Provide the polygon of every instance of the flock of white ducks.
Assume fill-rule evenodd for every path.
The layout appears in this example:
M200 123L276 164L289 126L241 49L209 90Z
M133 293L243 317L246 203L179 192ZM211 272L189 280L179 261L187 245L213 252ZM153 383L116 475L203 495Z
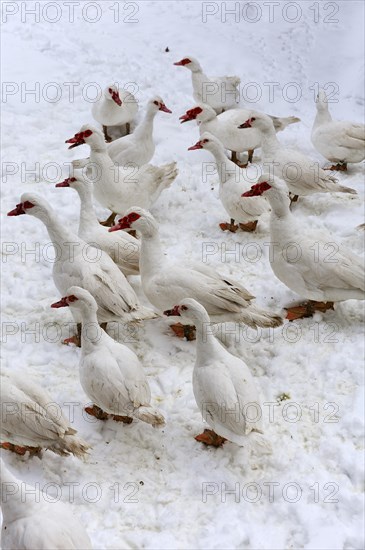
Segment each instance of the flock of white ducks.
M78 327L77 334L64 342L81 346L79 368L81 385L92 403L87 412L99 419L130 423L136 418L153 426L164 426L164 415L153 406L148 382L143 366L134 351L107 335L107 322L151 320L163 314L183 322L172 325L175 334L196 340L196 359L193 376L193 389L196 402L210 428L195 438L199 441L219 448L226 440L251 448L255 452L271 452L270 444L263 435L263 424L249 422L244 413L246 403L259 403L259 394L249 368L241 359L232 355L204 326L231 321L254 327L279 327L283 322L283 313L258 308L253 297L237 280L223 276L205 264L191 265L176 262L165 254L159 238L158 222L149 211L162 192L172 185L178 173L175 161L160 167L148 164L154 155L153 123L158 112L171 113L160 96L155 96L147 103L144 118L135 126L138 104L131 93L110 84L91 111L102 130L87 123L67 143L73 148L86 143L90 149L90 157L73 161L74 174L55 187L75 189L80 199L79 229L77 236L42 196L26 192L8 216L31 215L43 222L54 245L60 250L53 267L53 279L61 298L50 306L54 308L68 307ZM188 149L207 149L215 158L220 180L219 197L231 221L219 224L222 230L254 232L261 216L271 210L271 244L284 247L290 242L300 243L302 253L300 259L294 263L282 254L270 254L272 270L278 279L307 301L286 311L286 318L291 320L312 315L316 310L325 311L339 301L365 298L363 261L324 230L319 233L301 225L290 210L291 202L299 197L314 193L355 193L321 168L313 172L313 161L299 151L286 148L278 141L277 132L300 120L294 117L279 118L255 111L237 108L239 77L207 77L196 59L187 57L174 64L191 70L194 99L199 103L180 117L181 122L197 120L201 138ZM34 415L7 415L1 425L2 447L20 454L40 455L44 448L64 456L71 454L84 460L92 451L63 416L52 416L45 405L52 401L46 390L27 380L5 372L2 376L1 397L3 403L25 404ZM84 529L67 506L58 503L52 520L45 502L25 504L14 494L3 500L2 549L63 548L91 548L91 542ZM325 91L320 91L312 134L313 145L326 159L335 164L329 169L345 171L348 163L362 162L365 157L365 125L331 120ZM257 148L261 148L262 161L275 167L273 172L262 175L253 186L245 172ZM337 263L315 262L310 247L312 243L337 242ZM126 277L140 274L143 292L154 309L143 306ZM93 199L111 211L109 218L100 224L94 210ZM88 245L98 248L98 262L88 262L81 252ZM2 463L2 483L19 482ZM239 405L240 419L221 413ZM113 141L110 135L122 126L125 135ZM237 157L242 151L249 154L244 164ZM68 242L76 243L71 259ZM101 177L92 177L96 166Z

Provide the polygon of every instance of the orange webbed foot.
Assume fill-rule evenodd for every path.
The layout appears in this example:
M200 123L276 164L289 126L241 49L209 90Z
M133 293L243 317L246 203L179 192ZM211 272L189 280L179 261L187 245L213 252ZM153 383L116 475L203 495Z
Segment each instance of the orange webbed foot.
M214 430L205 429L203 433L196 436L195 435L195 440L204 444L208 446L221 447L227 440L223 437L220 436L213 431Z
M109 414L105 412L99 407L96 405L91 406L93 407L85 407L85 411L90 415L100 420L106 420L109 418Z
M222 231L229 231L233 233L234 233L238 230L239 226L231 222L232 223L222 222L224 223L220 223L219 226Z
M334 309L334 302L323 302L309 301L298 305L287 308L285 308L287 313L286 318L290 321L305 318L312 317L316 311L323 312L323 313L330 309Z
M180 338L185 338L189 341L192 341L196 339L196 331L195 326L191 325L184 325L181 323L175 323L177 324L170 325L170 327L173 331L176 336Z

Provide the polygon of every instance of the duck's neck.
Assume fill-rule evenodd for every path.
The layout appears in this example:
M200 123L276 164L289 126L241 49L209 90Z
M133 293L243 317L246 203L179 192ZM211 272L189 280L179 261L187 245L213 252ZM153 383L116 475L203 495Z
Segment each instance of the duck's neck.
M220 346L214 335L214 326L211 322L209 316L206 314L199 317L199 319L195 321L197 346L196 347L196 367L205 366L209 362L211 358L216 357Z
M69 258L73 251L78 251L83 242L77 235L68 228L66 222L61 222L54 210L50 208L44 211L43 215L39 218L45 225L50 238L56 250L56 255L57 259L65 259ZM60 257L58 252L61 251L62 255Z
M97 312L86 306L81 310L82 316L81 346L82 354L85 355L95 350L102 342L102 341L106 336L106 334L100 326L98 322L97 316Z
M330 122L332 121L332 117L329 111L327 106L327 108L317 110L317 113L314 122L314 128L326 123Z
M284 221L294 221L294 217L290 209L290 200L288 194L285 190L278 190L274 193L268 195L269 202L271 207L271 223L274 223Z
M99 227L99 223L96 215L94 209L92 199L92 194L91 190L87 189L79 189L78 193L80 200L80 213L79 228L78 235L85 235L89 227Z
M217 146L211 151L215 159L218 173L220 179L220 183L223 184L233 176L239 169L236 164L231 161L225 154L223 149Z
M277 138L275 130L273 126L268 128L263 132L261 134L262 140L261 145L264 157L270 156L274 155L277 150L282 146Z
M101 187L103 188L109 183L113 184L117 177L116 170L118 169L112 160L109 155L105 145L105 147L92 147L91 149L90 156L91 170L94 171L93 164L95 164L95 172L92 177L94 187Z
M157 228L152 234L144 235L142 233L140 259L140 270L142 281L150 277L161 269L166 261Z
M157 113L156 109L152 108L148 108L143 119L134 131L133 135L137 138L146 140L147 139L152 139L153 133L153 125L154 119Z
M207 91L207 85L210 81L210 80L204 73L201 67L200 67L193 71L192 72L192 82L193 88L195 93L202 98L202 99L206 104L206 96L204 101L204 96L206 95Z

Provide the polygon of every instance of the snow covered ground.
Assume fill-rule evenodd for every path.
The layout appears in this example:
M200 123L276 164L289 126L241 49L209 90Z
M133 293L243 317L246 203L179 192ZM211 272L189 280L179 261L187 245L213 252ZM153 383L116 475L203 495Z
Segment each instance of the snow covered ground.
M139 2L75 2L72 23L69 3L60 2L3 2L2 71L3 82L2 125L2 239L3 367L21 373L47 388L66 415L72 408L75 428L94 447L86 463L44 452L43 459L22 460L3 451L2 456L19 477L69 502L86 527L96 548L123 548L358 549L363 547L363 305L352 300L337 306L336 310L271 331L238 330L225 336L230 351L246 358L262 395L265 430L275 451L269 457L248 456L246 450L227 442L222 449L204 448L193 439L204 427L193 397L191 380L196 344L173 338L165 318L147 323L127 340L145 364L155 402L168 418L166 428L159 432L140 422L125 426L91 421L83 416L82 407L88 401L78 381L79 349L64 346L54 326L70 321L66 310L53 310L48 306L59 298L52 279L52 256L44 226L30 217L6 218L5 213L16 206L23 191L34 190L42 194L54 205L66 223L77 229L79 205L73 190L55 190L53 185L68 175L68 162L86 155L87 147L69 152L63 142L91 120L91 102L96 90L111 82L128 83L142 105L157 92L174 114L159 113L155 122L156 151L153 164L178 161L179 177L153 208L168 255L187 263L201 259L210 242L216 252L206 258L209 264L243 282L261 305L279 309L298 298L273 276L268 261L268 219L264 219L256 234L223 234L217 225L228 218L218 198L218 175L204 175L212 160L208 153L186 151L199 137L194 122L180 126L177 118L194 105L189 72L172 64L187 55L196 56L209 74L238 74L242 80L243 103L279 116L296 115L303 120L280 134L280 139L325 163L309 142L315 111L314 98L318 84L336 92L331 108L334 117L362 121L364 116L363 36L364 4L358 1L276 3L143 1ZM353 250L362 255L363 233L354 228L363 221L363 165L355 165L339 177L344 184L358 190L358 196L317 195L301 200L294 209L304 224L333 231ZM38 3L39 17L26 12ZM237 5L239 11L234 15L223 12ZM132 281L141 296L140 284L137 277ZM259 102L246 101L261 94ZM277 400L284 393L289 400ZM98 207L99 216L107 213Z

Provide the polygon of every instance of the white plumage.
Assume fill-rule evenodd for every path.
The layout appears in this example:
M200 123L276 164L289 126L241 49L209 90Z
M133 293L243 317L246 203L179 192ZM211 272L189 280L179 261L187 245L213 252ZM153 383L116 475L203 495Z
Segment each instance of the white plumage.
M238 87L241 81L238 76L208 77L204 72L198 61L194 58L190 56L185 58L173 64L177 66L183 66L190 70L192 74L193 96L196 101L205 103L209 105L218 113L233 108L239 104L240 94Z
M242 197L242 192L251 189L251 182L249 182L245 170L240 168L226 157L224 148L222 144L218 139L208 132L204 132L195 146L189 149L203 149L207 150L214 156L220 181L219 192L219 197L226 211L233 220L239 223L244 224L255 221L264 213L269 212L269 206L266 200L262 197L246 198Z
M92 550L92 544L86 531L70 505L58 501L50 503L50 496L16 478L8 469L1 459L1 506L3 517L1 536L1 550Z
M92 402L105 412L112 415L134 417L155 426L164 424L164 417L150 405L151 394L148 382L142 366L136 354L126 346L117 342L99 327L97 320L97 303L90 293L83 289L75 286L68 289L65 297L58 303L59 307L70 306L72 310L77 310L82 320L80 371L80 379L82 387Z
M56 185L56 187L69 187L76 190L80 199L80 218L78 236L86 242L101 249L109 255L123 273L125 275L137 275L139 271L140 242L134 237L126 232L121 232L113 234L109 233L107 229L100 224L95 213L92 202L93 185L91 181L84 177L80 173Z
M175 162L158 167L147 164L140 167L136 166L124 167L116 166L111 159L107 151L107 146L101 132L97 129L89 125L84 125L76 136L66 141L74 146L86 143L91 147L90 160L90 165L95 173L93 178L94 190L94 197L99 203L113 212L122 214L133 205L137 205L143 208L150 208L160 195L162 191L171 185L178 173ZM74 168L85 167L88 161L74 162Z
M300 196L304 196L320 192L340 192L356 194L355 190L337 184L337 180L321 168L315 161L298 151L284 147L277 138L272 120L264 114L255 112L251 113L250 117L240 125L240 129L254 128L260 130L262 137L262 160L265 171L269 171L274 175L285 181L291 193Z
M84 458L90 446L76 435L76 430L72 428L59 407L55 409L52 405L54 401L45 389L27 379L26 373L22 376L7 372L2 372L0 388L2 415L0 426L1 434L1 441L22 447L42 448L50 450L57 454L65 456L72 454L80 458Z
M347 121L339 121L333 120L329 110L327 97L324 90L320 90L316 102L317 114L314 121L311 137L314 147L327 159L332 162L338 163L340 166L332 168L341 169L346 169L347 163L359 163L365 159L365 125L360 123L355 123Z
M114 163L120 166L125 166L129 163L139 166L145 165L152 159L155 150L155 146L153 138L153 125L155 116L159 111L171 113L160 96L156 96L148 102L145 115L143 119L135 129L133 133L115 140L107 146L107 150Z
M50 238L57 252L53 267L53 277L56 287L62 296L70 286L80 286L90 292L95 298L98 304L98 318L100 323L124 320L125 322L142 319L155 317L154 313L150 310L141 306L135 293L123 274L109 256L104 252L89 245L69 229L58 217L55 212L47 201L35 193L24 193L21 198L21 203L9 215L29 214L39 219L45 224ZM74 319L80 322L79 318Z
M173 308L183 321L192 319L196 328L197 336L196 359L193 374L193 389L196 402L203 417L216 434L241 446L249 445L263 452L271 452L271 446L261 434L263 429L262 418L262 410L258 393L254 380L248 367L243 360L229 353L215 337L210 329L211 321L207 312L202 305L195 300L186 298Z
M270 263L274 273L286 286L304 298L320 302L334 302L352 299L365 300L365 280L364 259L356 255L328 231L304 227L290 211L288 193L284 182L265 173L253 187L251 192L255 195L264 193L270 203L272 209L270 224L271 242Z
M142 239L140 265L140 271L143 291L149 300L158 310L162 311L169 308L187 296L195 299L205 307L213 322L235 321L244 323L250 326L274 327L282 324L282 317L267 310L262 310L252 303L253 296L241 285L237 282L222 276L213 269L201 263L190 267L183 264L169 262L162 251L158 231L158 224L150 213L139 208L132 208L126 215L111 231L130 227L142 233Z

